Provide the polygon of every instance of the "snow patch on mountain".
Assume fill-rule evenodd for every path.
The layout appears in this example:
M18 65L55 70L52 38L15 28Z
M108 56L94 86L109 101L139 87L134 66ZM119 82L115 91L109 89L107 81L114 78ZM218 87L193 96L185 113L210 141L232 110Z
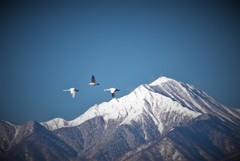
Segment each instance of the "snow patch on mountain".
M7 124L13 127L18 126L10 122L5 120L0 120Z
M51 120L49 120L51 121L40 123L48 129L51 130L59 129L60 128L67 127L69 126L69 122L61 118L55 118Z
M169 78L163 77L161 77L149 85L153 88L158 92L161 93L166 96L169 97L178 102L184 106L194 111L207 114L206 113L217 116L223 119L226 119L236 124L238 124L240 120L240 116L235 113L237 112L235 112L229 108L221 104L208 95L204 92L197 89L193 86L188 84L185 84Z
M235 116L239 118L240 116L240 109L235 108L231 108L231 112L232 110L233 112L235 115Z

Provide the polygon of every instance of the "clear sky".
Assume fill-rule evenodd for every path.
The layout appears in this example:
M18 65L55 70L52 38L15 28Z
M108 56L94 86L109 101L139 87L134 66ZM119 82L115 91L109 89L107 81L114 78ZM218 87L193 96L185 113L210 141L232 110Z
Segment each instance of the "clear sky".
M120 97L126 95L142 83L150 83L162 75L193 85L199 89L204 91L220 102L231 107L240 108L240 71L240 24L239 3L232 1L163 1L126 1L114 0L112 1L73 1L69 2L43 1L20 1L1 2L0 9L1 16L0 27L0 62L1 66L0 87L0 118L15 123L23 123L28 120L47 121L56 117L61 117L67 120L76 118L92 106L111 99L111 94L102 91L105 88L116 87L122 90L115 96ZM74 87L80 90L74 99L67 93L61 90ZM83 86L91 80L92 73L101 85L96 87Z

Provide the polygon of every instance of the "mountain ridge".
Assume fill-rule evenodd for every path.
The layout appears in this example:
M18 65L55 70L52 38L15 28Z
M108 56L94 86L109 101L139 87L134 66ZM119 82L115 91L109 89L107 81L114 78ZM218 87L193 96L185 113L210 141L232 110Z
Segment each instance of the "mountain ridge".
M215 100L204 92L197 89L193 86L166 77L162 77L149 84L143 84L139 86L127 95L117 99L113 99L109 101L93 106L82 115L70 121L59 118L40 123L33 121L29 121L22 125L15 125L6 121L0 121L0 135L1 139L0 160L17 160L20 158L25 161L30 160L46 160L50 161L57 160L71 161L86 160L109 161L118 160L140 161L148 160L152 161L159 160L168 160L172 161L176 160L185 161L197 160L210 161L219 160L222 158L226 160L240 160L240 116L233 110L229 109Z
M152 95L156 93L162 95L161 97L167 97L177 102L184 107L186 107L193 111L197 113L214 113L211 111L209 111L206 107L211 106L212 103L215 106L220 106L224 112L231 113L227 115L233 115L234 121L239 123L240 116L236 114L233 110L222 105L209 96L204 92L197 89L191 85L182 83L170 78L165 77L161 77L149 84L143 84L139 86L127 95L122 97L118 99L113 99L108 102L104 102L98 105L95 105L90 108L82 115L70 121L67 121L61 118L57 118L50 120L46 122L42 122L42 125L49 129L54 130L59 128L66 127L76 126L80 124L89 119L99 115L104 114L103 111L99 111L99 108L105 105L109 107L106 108L114 107L118 106L118 102L126 102L126 96L128 101L133 102L132 99L145 100L144 95L148 94ZM202 97L208 98L209 102L204 102L202 98L198 98L200 101L196 102L193 97L197 94L200 94L204 96ZM184 99L177 95L173 94L173 89L181 92L185 94ZM118 116L112 114L115 113L115 109L110 112L112 116L111 119L115 118L114 119L124 113L124 110L120 111L119 112ZM199 102L205 107L205 108L199 106ZM88 116L87 113L92 113ZM189 91L192 92L190 96ZM122 106L118 108L125 108ZM133 105L129 104L128 107ZM170 90L172 92L166 92ZM188 101L182 101L186 99ZM146 100L146 104L149 102ZM189 102L193 102L190 105ZM135 116L137 114L131 114ZM108 111L105 109L106 113ZM237 120L234 118L237 117Z

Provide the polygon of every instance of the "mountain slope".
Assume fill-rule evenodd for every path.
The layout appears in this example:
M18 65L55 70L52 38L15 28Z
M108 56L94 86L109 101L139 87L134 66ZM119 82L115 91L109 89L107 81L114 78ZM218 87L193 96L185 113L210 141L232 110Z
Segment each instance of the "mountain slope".
M98 149L98 152L92 152L89 159L104 160L111 160L114 158L119 158L124 157L126 153L131 153L132 149L138 148L137 152L142 150L137 147L147 147L154 140L161 138L169 133L174 133L177 127L183 127L188 128L188 125L207 115L213 116L220 120L218 124L228 122L230 127L234 129L239 129L239 116L232 110L222 105L206 94L190 85L179 82L175 80L164 77L161 77L149 85L145 84L141 85L128 95L118 99L112 99L111 101L96 105L91 108L83 115L71 121L64 121L64 124L57 124L58 118L42 124L51 130L55 130L64 127L73 127L77 126L80 130L82 125L86 122L94 120L100 117L102 120L101 126L105 128L99 135L108 136L104 142L93 141L94 145L90 144L84 148L82 153L84 153L84 149L87 149L91 147L96 150ZM211 117L207 117L207 120L212 120ZM239 146L235 146L235 151ZM186 154L181 154L182 158ZM197 157L195 154L191 157ZM54 121L55 125L51 126ZM166 159L163 154L162 158ZM91 133L95 133L94 129ZM184 142L188 142L186 138ZM208 137L205 135L204 139ZM205 158L200 154L197 155L201 156ZM210 144L214 147L211 142ZM239 132L235 130L234 132Z
M109 102L105 102L99 105L96 105L89 109L86 113L75 119L71 121L67 121L60 118L58 118L42 123L44 126L50 130L53 130L64 127L70 127L79 125L87 120L88 120L97 116L103 116L105 121L112 119L120 121L122 124L129 123L132 119L136 119L136 117L144 113L152 117L156 124L158 124L160 132L162 129L161 125L163 123L158 117L167 112L174 112L178 113L177 118L179 115L183 115L186 117L193 118L205 113L217 116L224 120L229 120L236 124L240 124L240 115L233 110L221 104L209 96L204 92L197 89L190 85L182 83L172 79L164 77L160 77L159 79L150 84L145 84L141 85L128 95L118 99L113 99Z
M105 102L99 105L96 105L89 109L86 113L79 117L71 121L67 121L57 118L44 123L42 123L47 129L54 130L63 127L70 127L74 126L79 125L85 121L98 116L103 116L106 122L111 119L116 120L122 124L127 124L131 122L131 120L138 119L143 114L151 117L158 126L161 133L164 129L163 123L169 121L166 119L171 119L173 116L176 124L178 117L184 118L187 120L196 117L200 115L200 113L187 108L183 106L178 102L173 100L170 98L163 95L152 88L149 85L145 84L139 86L132 92L130 94L119 99L113 99L109 102ZM163 113L167 113L170 112L169 118L159 118Z
M231 109L221 104L208 95L204 92L197 89L194 86L187 84L182 83L175 80L164 77L162 77L150 84L151 87L158 92L180 103L184 106L194 111L200 112L202 113L206 113L220 117L223 119L226 119L235 123L238 124L240 119L240 115Z
M70 160L70 158L74 158L75 157L77 153L67 144L61 140L51 132L46 129L40 124L36 122L32 121L29 121L24 124L20 126L16 126L14 127L15 129L14 133L7 131L1 131L1 134L12 136L15 136L9 140L10 144L8 144L8 148L1 149L2 153L1 157L0 155L1 160L32 160L36 161L47 160L51 161L58 160ZM1 127L6 125L6 123L1 122ZM6 138L2 140L7 140Z
M117 160L136 160L140 161L147 160L213 160L221 160L236 154L239 153L240 147L240 137L239 132L240 128L234 128L234 124L230 122L226 122L224 123L219 119L210 115L206 114L199 117L193 122L189 126L183 127L177 127L165 135L152 142L147 146L143 144L143 148L139 147L140 150L134 150L130 152ZM239 157L235 160L239 159Z

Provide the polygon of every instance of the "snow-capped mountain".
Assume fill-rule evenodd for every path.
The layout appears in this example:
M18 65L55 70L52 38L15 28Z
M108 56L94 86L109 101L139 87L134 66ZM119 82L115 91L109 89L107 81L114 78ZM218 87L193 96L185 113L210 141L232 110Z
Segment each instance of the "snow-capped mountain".
M1 142L0 159L9 160L15 160L21 157L21 160L99 160L107 161L118 160L184 160L188 161L195 160L238 160L240 157L240 118L239 111L227 107L221 104L203 92L190 85L165 77L161 77L150 84L142 84L126 96L96 105L92 107L82 115L72 121L67 121L61 118L56 118L46 122L39 123L30 121L23 125L15 125L5 121L0 122L0 132Z
M67 121L61 118L56 118L47 122L41 124L50 130L55 130L64 127L70 127L79 125L84 122L88 120L97 116L103 116L106 122L111 119L116 120L121 124L126 124L141 118L141 115L146 115L152 118L157 126L158 125L160 132L162 132L164 127L164 122L162 121L168 122L167 118L161 118L163 115L163 113L176 113L173 117L181 116L181 118L173 118L177 121L183 122L184 120L188 120L196 117L202 114L209 114L218 116L222 119L226 119L235 123L238 124L240 120L240 115L233 110L219 103L202 91L199 90L190 85L182 83L172 79L165 77L161 77L150 84L143 84L138 87L128 95L118 99L113 99L109 102L105 102L99 105L96 105L91 108L85 113L77 118L71 121ZM184 119L182 120L176 120L178 119Z
M128 95L118 99L113 99L109 102L105 102L99 105L96 105L89 109L86 113L79 117L71 121L66 121L60 118L57 118L41 124L50 130L55 130L59 128L76 126L90 119L98 116L102 116L105 122L109 122L107 121L112 120L118 121L119 125L126 124L131 124L131 121L144 121L143 117L150 117L158 127L160 133L161 133L168 128L168 130L172 128L172 126L176 126L180 123L186 123L190 120L202 114L198 112L183 106L177 101L163 95L156 90L153 83L152 85L146 85L148 84L141 85ZM167 78L163 77L158 80L160 84L165 82ZM171 121L171 126L165 124L166 122L170 123ZM168 117L165 117L164 113L168 113ZM172 79L167 79L170 81Z

